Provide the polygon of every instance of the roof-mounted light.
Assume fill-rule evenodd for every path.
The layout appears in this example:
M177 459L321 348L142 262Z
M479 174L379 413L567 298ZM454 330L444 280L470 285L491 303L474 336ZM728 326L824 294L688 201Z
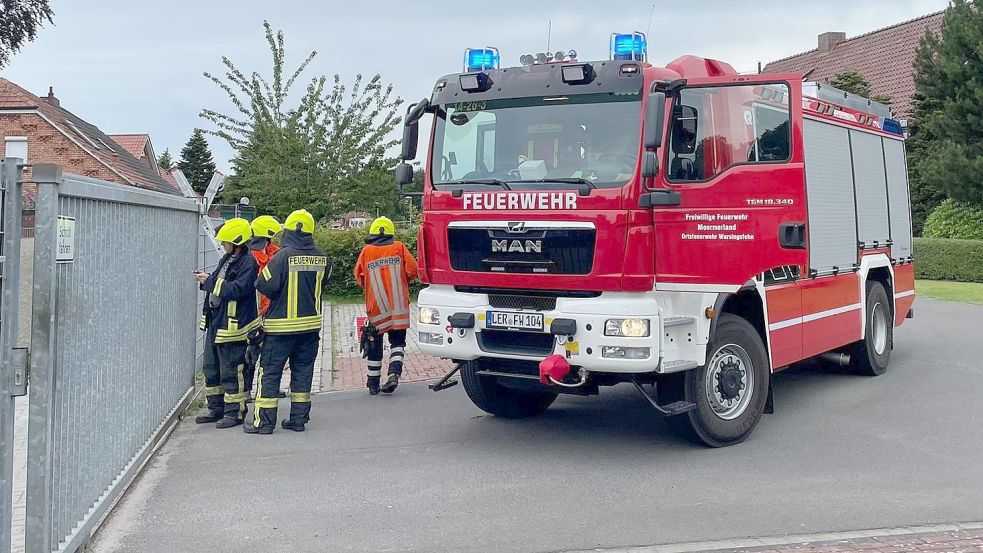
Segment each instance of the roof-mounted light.
M459 85L462 90L466 92L483 92L489 89L491 85L491 80L487 74L482 72L459 75Z
M542 52L535 54L525 54L520 57L520 63L525 66L558 62L575 62L577 57L577 52L573 49L566 52L558 51L554 53L546 52Z
M647 42L644 33L638 32L627 34L619 34L615 33L611 35L610 44L610 60L624 60L644 62L647 61Z
M591 65L586 62L581 64L569 64L561 67L561 77L563 82L567 84L585 84L589 83L594 79L595 73Z
M464 72L469 73L495 69L499 69L500 57L498 49L491 47L486 47L481 49L466 49L464 60Z

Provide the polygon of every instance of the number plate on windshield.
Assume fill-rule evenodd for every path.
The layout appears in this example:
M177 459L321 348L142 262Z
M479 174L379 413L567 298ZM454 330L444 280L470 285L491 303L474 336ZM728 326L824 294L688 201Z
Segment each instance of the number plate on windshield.
M532 313L499 311L487 311L486 328L493 329L521 330L530 331L542 331L544 326L544 317L542 313Z

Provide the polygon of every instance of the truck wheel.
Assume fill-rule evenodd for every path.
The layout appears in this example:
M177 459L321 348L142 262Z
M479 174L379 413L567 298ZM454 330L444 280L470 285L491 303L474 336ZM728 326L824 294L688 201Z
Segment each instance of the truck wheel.
M856 343L851 351L850 370L855 373L870 376L878 376L887 371L893 344L893 321L891 305L885 287L878 281L867 281L866 286L866 331L864 339Z
M478 375L479 365L478 361L470 361L463 364L460 372L463 386L469 398L480 409L493 415L505 418L525 418L543 414L559 395L555 392L534 392L522 391L506 387L497 382L497 378Z
M768 394L769 380L768 356L760 336L751 324L736 315L726 313L721 315L712 341L708 349L707 361L704 366L684 373L680 387L685 399L696 404L696 408L685 414L668 418L670 426L686 438L712 447L721 447L738 443L744 440L756 426L764 410Z

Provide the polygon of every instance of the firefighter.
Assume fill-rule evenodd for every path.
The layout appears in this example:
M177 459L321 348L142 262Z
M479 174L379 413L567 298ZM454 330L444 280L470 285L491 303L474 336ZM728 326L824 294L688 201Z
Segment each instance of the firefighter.
M223 224L216 236L226 252L212 274L197 272L195 276L206 296L202 321L206 331L206 342L204 362L205 388L208 413L195 418L197 423L215 422L217 428L229 428L241 424L246 413L247 390L245 380L246 336L260 324L255 298L256 261L248 252L248 242L252 235L249 223L242 218L234 218Z
M257 271L262 271L267 265L272 256L279 250L279 246L271 240L282 231L282 226L276 218L268 215L256 217L251 223L253 237L249 243L250 250L257 263ZM263 343L264 333L262 327L256 329L247 337L248 345L247 349L246 386L247 393L252 393L256 362ZM270 303L269 298L257 292L257 298L259 305L259 315L264 317Z
M381 391L388 394L395 390L402 372L407 330L410 324L408 283L417 276L417 263L404 243L394 240L395 229L392 221L385 217L379 217L370 225L370 233L356 263L354 275L359 285L365 292L365 302L368 319L366 327L363 331L362 352L367 359L367 386L371 395L376 395ZM390 351L387 382L380 387L383 353L382 334L388 335Z
M290 416L281 423L284 429L302 432L309 420L310 398L314 364L318 351L322 318L321 313L321 292L328 265L324 253L313 244L314 219L307 210L297 210L290 214L285 222L279 250L256 278L256 289L271 300L264 324L266 334L259 363L259 387L255 401L253 422L244 426L244 431L251 434L271 434L276 426L279 386L285 362L290 361Z

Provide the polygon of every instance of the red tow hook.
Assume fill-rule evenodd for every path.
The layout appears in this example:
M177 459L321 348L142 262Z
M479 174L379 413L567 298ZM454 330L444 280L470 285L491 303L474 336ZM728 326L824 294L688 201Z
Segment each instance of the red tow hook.
M563 380L570 372L572 368L563 355L554 354L547 357L539 363L539 379L541 384L548 385L552 385Z

